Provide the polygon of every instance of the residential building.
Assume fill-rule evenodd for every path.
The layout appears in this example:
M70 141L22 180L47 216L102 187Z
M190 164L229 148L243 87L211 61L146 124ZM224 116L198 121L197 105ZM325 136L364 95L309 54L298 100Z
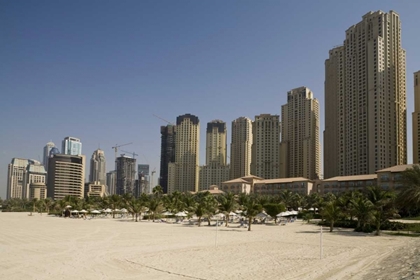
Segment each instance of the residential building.
M377 185L377 174L365 174L363 175L342 176L338 176L322 180L318 191L322 194L328 193L332 193L336 195L349 191L353 191L358 190L363 191L368 187Z
M121 195L126 194L130 194L135 195L136 168L136 159L126 156L122 154L121 156L117 158L116 183L116 194Z
M230 153L230 179L240 178L241 177L250 175L251 173L252 146L253 142L252 127L252 122L250 118L244 117L240 117L233 121L232 122L231 148Z
M65 137L63 141L62 142L62 152L63 154L72 155L81 155L82 153L82 144L80 141L80 139L72 137Z
M360 22L347 29L344 44L331 50L325 64L325 105L324 160L325 178L341 176L372 174L377 170L397 165L406 164L407 160L406 137L406 94L405 51L401 45L401 25L399 15L393 11L387 13L380 11L366 13Z
M106 185L106 160L105 155L103 150L99 149L98 149L93 152L90 162L90 169L89 182L98 182L103 185Z
M414 73L414 111L412 114L412 120L413 154L413 163L417 164L420 163L420 141L419 143L420 137L420 71Z
M144 193L149 194L147 193L151 193L150 186L150 177L149 173L150 169L149 164L138 164L138 170L139 190L139 194Z
M404 186L403 185L402 177L401 173L408 169L410 169L417 165L418 166L420 165L416 164L407 164L405 165L400 165L394 166L376 171L377 177L377 185L383 189L388 190L397 190Z
M28 161L27 159L13 158L11 162L8 166L8 175L7 194L6 199L18 198L22 199L25 198L25 194L26 184L25 184Z
M200 167L199 176L199 190L209 190L210 186L217 185L215 186L220 186L222 182L228 180L230 175L230 170L229 165L226 164L227 154L227 134L226 123L220 120L214 120L208 123L207 122L206 139L206 165Z
M30 199L32 194L33 198L45 198L46 192L47 172L42 164L38 161L34 160L28 160L28 164L26 170L26 175L24 197ZM33 187L32 192L30 191ZM39 195L41 197L38 197L38 193Z
M91 182L85 183L85 196L90 197L105 197L107 194L106 190L106 186L98 181L94 182Z
M176 126L172 125L165 126L161 126L161 148L160 171L159 181L164 193L168 193L168 164L171 162L175 162L175 148L176 150L175 144Z
M308 178L300 177L295 177L293 178L286 178L270 179L257 181L254 185L254 193L264 195L279 195L285 191L289 191L303 195L308 195L313 192L314 182Z
M168 180L168 193L175 191L186 192L192 191L194 192L198 191L199 167L199 138L200 134L199 131L200 126L198 117L190 114L186 114L177 117L175 143L175 161L172 167L170 167L171 164L168 165L168 178L170 172L169 168L173 168L173 180Z
M85 155L80 155L53 154L49 159L48 168L47 196L55 200L60 200L67 196L72 196L80 198L84 198L85 169Z
M320 137L319 132L320 128L319 105L318 100L314 98L311 90L306 87L299 87L288 92L287 104L282 106L281 129L280 164L280 177L285 178L302 177L312 179L318 179L320 176Z
M106 181L107 191L109 195L117 194L116 193L116 176L117 172L115 170L108 172L106 175L107 180Z
M252 155L251 174L262 178L270 179L279 178L280 174L280 126L279 115L262 114L255 117L255 121L253 123L253 134Z
M232 192L230 193L238 194L242 193L249 194L254 192L254 185L264 179L260 177L251 175L247 175L249 176L245 176L227 181L223 182L221 186L221 190L227 193Z

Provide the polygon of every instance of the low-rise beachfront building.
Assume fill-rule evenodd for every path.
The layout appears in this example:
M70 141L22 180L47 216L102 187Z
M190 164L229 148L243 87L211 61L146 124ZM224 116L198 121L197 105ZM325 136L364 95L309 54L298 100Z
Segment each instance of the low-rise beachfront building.
M401 173L406 170L412 168L416 165L419 166L418 164L408 164L406 165L398 165L383 169L377 171L377 185L383 189L388 190L396 189L397 190L403 186L402 181Z
M254 193L258 194L269 195L278 195L283 192L287 190L304 195L309 195L313 190L314 185L313 181L307 178L301 177L297 177L293 178L283 178L262 180L255 183L254 188Z
M221 188L222 191L227 192L231 192L235 194L245 193L248 194L253 192L254 187L255 183L256 183L264 179L260 177L252 175L247 175L249 176L246 176L227 181L223 182Z
M102 184L98 181L94 182L91 182L85 183L85 198L86 196L91 197L104 197L107 195L106 190L106 185Z
M321 182L320 189L318 190L321 194L328 193L338 194L343 193L347 191L358 190L363 190L367 188L365 187L372 186L377 186L377 174L368 174L366 175L342 176L333 177L328 179L326 179Z

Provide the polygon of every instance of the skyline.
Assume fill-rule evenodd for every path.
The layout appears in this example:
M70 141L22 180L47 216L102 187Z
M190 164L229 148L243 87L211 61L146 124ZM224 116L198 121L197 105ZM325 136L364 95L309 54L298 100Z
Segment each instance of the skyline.
M42 160L42 149L50 139L59 147L62 140L69 135L80 139L83 144L83 153L88 158L99 146L104 152L108 162L107 171L113 170L113 145L134 142L123 149L138 153L137 162L147 164L159 174L160 146L160 127L167 124L152 115L156 114L174 124L177 116L189 113L197 116L203 125L217 118L227 123L228 143L231 143L231 121L243 116L254 120L256 115L265 114L280 115L282 105L286 104L287 92L296 87L305 86L311 89L320 103L321 145L324 128L324 65L329 50L343 42L345 30L360 21L363 15L371 11L381 10L387 12L394 9L400 16L402 24L402 46L407 52L407 162L412 163L411 114L414 110L413 72L420 70L419 38L415 35L419 25L415 11L419 10L420 3L385 1L339 3L328 1L317 3L302 1L298 4L274 2L255 3L234 1L217 5L212 2L126 2L122 3L92 1L88 2L74 1L70 3L13 1L5 4L0 13L1 32L5 46L0 51L5 66L0 69L0 91L6 96L0 107L1 156L0 163L0 197L6 198L7 166L14 157ZM205 128L200 128L200 166L205 162Z

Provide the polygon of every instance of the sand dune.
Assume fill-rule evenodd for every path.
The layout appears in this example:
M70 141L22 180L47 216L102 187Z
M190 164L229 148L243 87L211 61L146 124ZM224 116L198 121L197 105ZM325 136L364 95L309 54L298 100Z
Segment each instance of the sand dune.
M0 279L401 279L400 276L413 277L404 279L420 279L418 241L414 238L384 235L377 237L341 229L333 233L323 232L324 257L320 260L319 227L298 222L282 226L253 225L251 233L235 224L228 228L218 227L216 247L216 227L158 223L143 221L137 223L130 220L105 218L99 218L90 220L57 218L44 215L29 216L25 213L0 213Z

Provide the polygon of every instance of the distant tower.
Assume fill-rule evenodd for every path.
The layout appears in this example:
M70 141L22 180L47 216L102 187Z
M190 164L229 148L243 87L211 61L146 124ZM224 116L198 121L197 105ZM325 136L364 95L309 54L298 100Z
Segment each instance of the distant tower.
M253 138L252 133L252 123L251 119L245 117L241 117L232 122L231 148L230 153L230 179L233 179L251 175L251 163Z
M221 187L221 183L225 181L229 180L229 167L226 163L227 154L226 156L227 134L226 123L220 120L214 120L208 123L207 122L206 139L206 165L200 167L199 175L200 190L208 190L210 186L215 185Z
M72 137L65 137L63 141L62 142L62 152L63 154L72 155L81 155L82 153L82 144L80 141L80 139Z
M313 98L313 94L311 90L305 87L299 87L288 92L287 104L282 106L281 140L281 167L280 178L304 177L310 179L319 179L320 173L320 151L319 132L320 128L319 115L319 104L317 99Z
M106 187L107 185L107 191L109 195L117 194L116 193L116 176L117 172L114 170L112 171L111 171L106 174L107 180L107 182Z
M170 162L175 162L175 148L176 150L175 144L176 126L172 125L165 126L161 126L161 147L160 170L160 184L162 187L164 193L168 193L168 166Z
M13 158L11 163L8 166L8 174L7 195L6 199L17 198L21 199L25 198L25 181L27 170L28 160L19 158Z
M251 174L266 179L272 179L279 178L280 172L280 126L279 115L262 114L255 117L255 120L253 124L253 138L252 155Z
M147 193L151 193L150 178L149 174L150 168L148 164L138 164L138 169L139 189L139 194L144 193L149 194Z
M420 126L420 71L419 71L415 73L414 74L414 107L415 105L414 111L412 115L412 122L413 128L412 132L413 140L413 163L416 164L420 163L420 144L419 140Z
M173 174L172 178L168 180L168 192L171 193L174 191L186 192L191 191L198 191L199 163L199 117L189 114L177 116L176 131L176 139L175 144L176 148L175 155L175 163L169 163L168 173Z
M90 163L90 171L89 182L98 182L102 185L106 185L106 162L105 155L103 150L97 149L97 150L93 152Z
M116 194L121 195L126 194L130 194L135 195L136 168L136 159L122 155L117 158L117 169Z
M52 142L48 142L44 148L43 153L43 164L45 168L45 170L48 170L48 162L50 150L54 147L55 147L55 144Z

